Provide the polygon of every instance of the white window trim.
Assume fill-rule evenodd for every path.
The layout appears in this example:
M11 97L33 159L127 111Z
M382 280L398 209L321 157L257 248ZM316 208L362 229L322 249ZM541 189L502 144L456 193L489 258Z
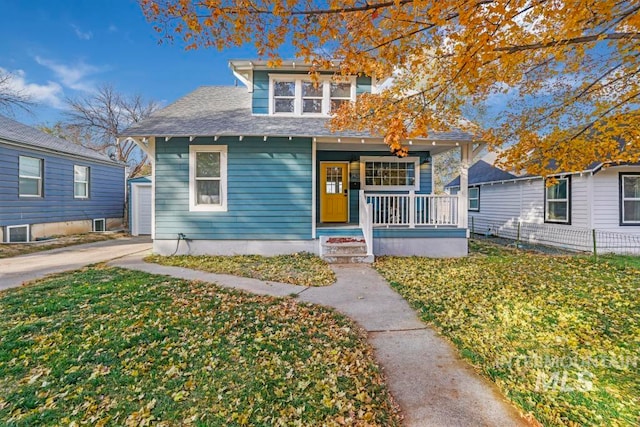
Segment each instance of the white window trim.
M564 177L562 178L556 178L556 186L561 181L566 181L566 185L567 189L566 194L566 198L560 199L549 199L547 196L547 192L548 188L545 181L544 196L545 204L544 215L545 217L544 221L549 223L570 224L570 220L571 210L570 206L571 194L571 181L569 177ZM566 202L566 219L549 219L549 202Z
M36 157L28 156L24 156L20 155L19 158L19 163L21 158L29 158L38 160L40 164L40 176L37 178L32 176L20 175L20 162L18 165L18 172L19 178L36 179L38 180L38 195L30 194L21 194L19 190L19 182L18 185L18 192L19 197L24 198L43 198L43 186L44 164L44 159Z
M228 147L225 145L191 145L189 148L189 211L217 212L226 212L228 208L227 201L227 153ZM205 204L196 204L196 152L220 152L220 192L221 204L217 205Z
M89 199L90 174L90 168L87 166L78 165L74 165L74 179L73 184L74 198L79 199ZM76 180L76 168L82 168L86 169L86 181L82 181ZM86 184L85 189L85 195L76 195L76 183L82 183Z
M475 212L479 212L480 208L480 186L470 186L467 193L468 195L468 210L471 211ZM471 208L471 202L472 200L476 200L478 201L477 206L476 208ZM471 197L471 190L476 188L477 192L477 197Z
M23 242L11 242L10 237L10 230L16 228L21 228L26 227L27 231L26 236L27 237L26 241L27 243L31 242L30 235L30 228L29 224L22 224L24 225L19 225L7 226L6 229L6 242L9 243L25 243Z
M92 227L92 231L95 232L105 232L107 231L107 227L106 219L104 218L97 218L93 219ZM103 222L103 231L97 231L96 228L96 222L98 222L101 221Z
M340 83L351 83L351 88L350 101L354 102L356 99L356 77L352 76L341 78L335 82L331 76L319 76L319 84L323 85L322 113L303 113L302 81L311 82L311 78L303 74L299 75L295 74L269 74L269 115L296 117L327 117L331 115L330 109L331 105L330 86L331 82ZM294 113L275 112L274 82L278 81L295 82L294 103ZM347 99L342 97L334 99Z
M361 189L368 191L420 191L420 157L404 157L400 158L395 156L360 156L360 169ZM379 185L366 185L366 162L378 162L401 163L414 163L415 177L415 181L414 185L389 186Z
M640 198L629 197L625 197L624 192L624 182L625 178L629 178L631 177L635 178L640 179L640 175L636 174L630 174L620 173L621 180L619 185L621 186L620 191L621 201L620 199L621 220L621 224L626 225L638 225L638 220L631 221L629 220L625 220L625 213L624 206L626 201L640 202Z

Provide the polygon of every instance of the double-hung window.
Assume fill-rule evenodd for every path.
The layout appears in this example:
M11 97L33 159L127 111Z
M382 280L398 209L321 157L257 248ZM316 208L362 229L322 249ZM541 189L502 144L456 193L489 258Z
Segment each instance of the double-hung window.
M640 225L640 174L636 173L620 173L620 205L621 225Z
M74 198L89 198L89 167L83 166L74 165Z
M393 156L372 157L364 156L361 159L361 175L364 179L363 190L370 190L408 191L412 190L419 191L419 157L410 157L400 158Z
M19 197L42 197L43 169L43 159L24 156L19 156Z
M479 211L480 195L480 187L469 187L468 190L468 210L473 211Z
M355 100L356 91L355 78L349 78L344 81L334 81L326 77L322 77L317 81L313 81L306 76L276 75L270 75L270 103L269 112L274 115L286 115L301 116L305 115L318 116L328 116L343 104Z
M545 222L561 223L570 224L570 180L569 176L564 178L555 178L555 184L545 187Z
M190 148L190 158L189 162L190 176L190 210L195 211L227 211L227 146L221 145L201 146L193 144Z
M273 113L284 113L293 114L295 110L296 86L296 82L284 80L282 81L273 81Z

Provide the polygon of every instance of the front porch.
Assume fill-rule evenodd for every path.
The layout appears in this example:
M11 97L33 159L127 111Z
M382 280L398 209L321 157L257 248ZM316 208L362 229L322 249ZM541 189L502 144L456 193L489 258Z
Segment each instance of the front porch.
M358 211L359 217L359 224L345 223L334 224L328 223L317 223L316 228L316 236L320 241L320 255L323 255L325 243L331 239L348 237L364 241L363 247L369 260L375 255L393 255L406 256L415 255L433 257L457 257L466 255L468 251L467 242L467 230L459 221L459 210L460 196L424 194L416 194L412 191L407 194L390 194L370 193L360 190Z

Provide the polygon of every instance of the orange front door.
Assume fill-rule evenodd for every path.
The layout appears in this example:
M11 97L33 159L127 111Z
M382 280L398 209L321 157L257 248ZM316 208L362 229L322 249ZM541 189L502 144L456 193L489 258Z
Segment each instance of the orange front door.
M320 222L348 222L348 163L327 163L323 162L320 166L321 171L320 176Z

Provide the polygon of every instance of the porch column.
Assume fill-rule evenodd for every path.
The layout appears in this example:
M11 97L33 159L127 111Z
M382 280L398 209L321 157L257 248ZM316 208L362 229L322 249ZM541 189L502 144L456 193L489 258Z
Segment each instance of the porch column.
M458 223L460 228L467 228L467 237L469 237L468 222L468 170L470 166L471 156L471 144L461 144L460 149L461 153L460 174L460 186L458 204Z

